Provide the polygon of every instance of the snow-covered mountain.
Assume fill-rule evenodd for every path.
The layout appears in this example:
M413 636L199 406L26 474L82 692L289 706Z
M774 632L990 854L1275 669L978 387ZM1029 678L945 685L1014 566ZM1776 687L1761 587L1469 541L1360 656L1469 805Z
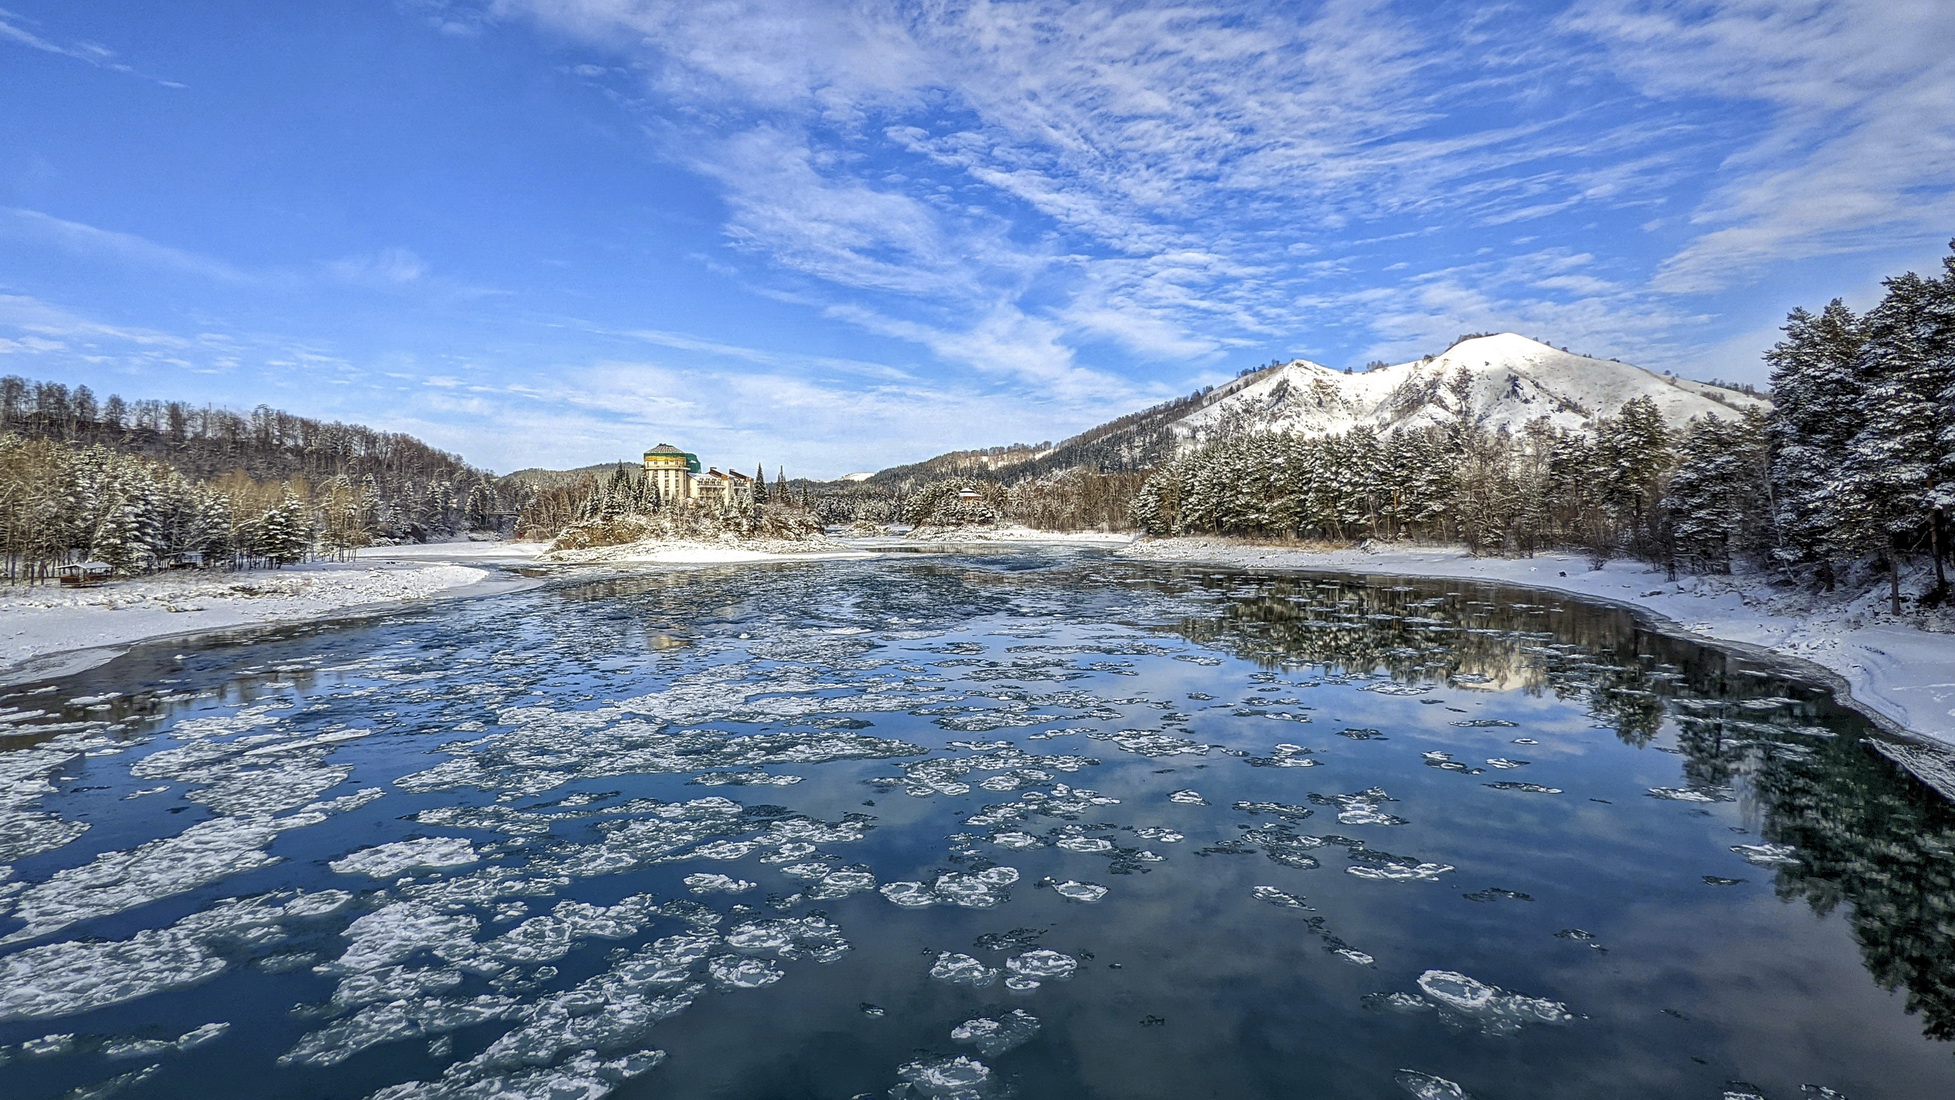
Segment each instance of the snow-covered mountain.
M1365 425L1382 433L1462 420L1515 431L1539 417L1569 430L1586 430L1633 398L1649 397L1674 427L1697 415L1732 419L1748 409L1770 409L1768 400L1738 390L1662 375L1629 364L1572 354L1513 333L1464 339L1437 356L1350 374L1304 360L1267 367L1216 387L1108 422L1050 447L1014 447L951 453L920 463L879 471L870 481L881 484L908 484L951 475L1015 479L1085 466L1107 472L1144 470L1207 442L1251 433L1330 434Z
M1266 369L1217 389L1201 407L1177 419L1171 427L1181 449L1216 438L1257 433L1327 434L1367 426L1382 432L1464 420L1492 429L1516 430L1541 417L1558 427L1583 431L1633 398L1650 397L1667 420L1676 426L1695 416L1734 418L1748 408L1769 409L1768 401L1736 390L1662 375L1628 364L1576 355L1509 332L1464 340L1437 356L1350 374L1302 360Z

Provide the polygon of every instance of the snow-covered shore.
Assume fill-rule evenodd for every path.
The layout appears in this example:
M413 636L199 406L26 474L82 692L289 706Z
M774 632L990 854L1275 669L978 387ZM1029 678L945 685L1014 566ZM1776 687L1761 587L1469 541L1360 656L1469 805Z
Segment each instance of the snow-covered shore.
M764 539L744 539L737 542L718 543L684 540L650 540L585 549L548 551L539 560L546 564L709 564L873 557L872 553L827 539L804 541Z
M321 619L420 600L496 594L541 583L500 573L489 566L528 563L542 548L539 544L459 542L365 549L351 562L302 564L278 570L241 573L178 572L122 581L96 588L67 589L54 586L0 587L0 683L69 674L113 659L136 643L169 637Z
M1580 555L1545 554L1530 558L1482 558L1453 547L1402 547L1322 551L1191 537L1143 541L1121 552L1124 556L1159 562L1480 580L1548 589L1637 607L1691 634L1714 641L1754 646L1820 666L1841 679L1859 707L1909 732L1955 748L1955 616L1913 616L1899 621L1887 613L1885 587L1834 600L1803 590L1773 589L1761 577L1688 575L1669 582L1662 571L1642 562L1613 561L1596 570Z

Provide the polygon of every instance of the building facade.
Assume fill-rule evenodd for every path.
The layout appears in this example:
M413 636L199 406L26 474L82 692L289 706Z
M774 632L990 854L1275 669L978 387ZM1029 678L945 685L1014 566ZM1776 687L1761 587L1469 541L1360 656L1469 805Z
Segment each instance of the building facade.
M644 453L643 460L645 473L657 491L662 502L688 501L698 497L694 487L694 477L701 469L698 457L694 454L681 451L665 442Z
M665 442L643 453L644 470L663 503L694 501L714 505L727 505L741 500L752 501L754 494L753 479L736 471L723 472L711 467L702 472L697 454L682 451Z

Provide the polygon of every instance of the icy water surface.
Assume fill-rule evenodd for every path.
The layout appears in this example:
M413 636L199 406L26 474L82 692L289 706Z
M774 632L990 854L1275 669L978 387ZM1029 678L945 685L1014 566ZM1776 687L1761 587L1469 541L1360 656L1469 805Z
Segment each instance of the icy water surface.
M237 642L143 651L89 674L0 694L0 1097L15 1098L916 1097L1926 1098L1955 1096L1955 813L1868 747L1869 727L1819 689L1637 627L1624 613L1487 586L1167 571L1076 551L693 570L583 583Z

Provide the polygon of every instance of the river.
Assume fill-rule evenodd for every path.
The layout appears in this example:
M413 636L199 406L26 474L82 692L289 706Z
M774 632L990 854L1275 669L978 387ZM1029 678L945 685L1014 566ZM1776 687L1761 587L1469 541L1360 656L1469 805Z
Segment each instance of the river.
M561 578L533 591L298 629L147 647L91 672L0 694L0 1090L6 1098L949 1097L1478 1097L1482 1100L1752 1096L1914 1100L1955 1095L1955 811L1869 746L1870 723L1784 670L1650 631L1623 610L1479 583L1275 575L1146 565L1085 549L1028 549Z

